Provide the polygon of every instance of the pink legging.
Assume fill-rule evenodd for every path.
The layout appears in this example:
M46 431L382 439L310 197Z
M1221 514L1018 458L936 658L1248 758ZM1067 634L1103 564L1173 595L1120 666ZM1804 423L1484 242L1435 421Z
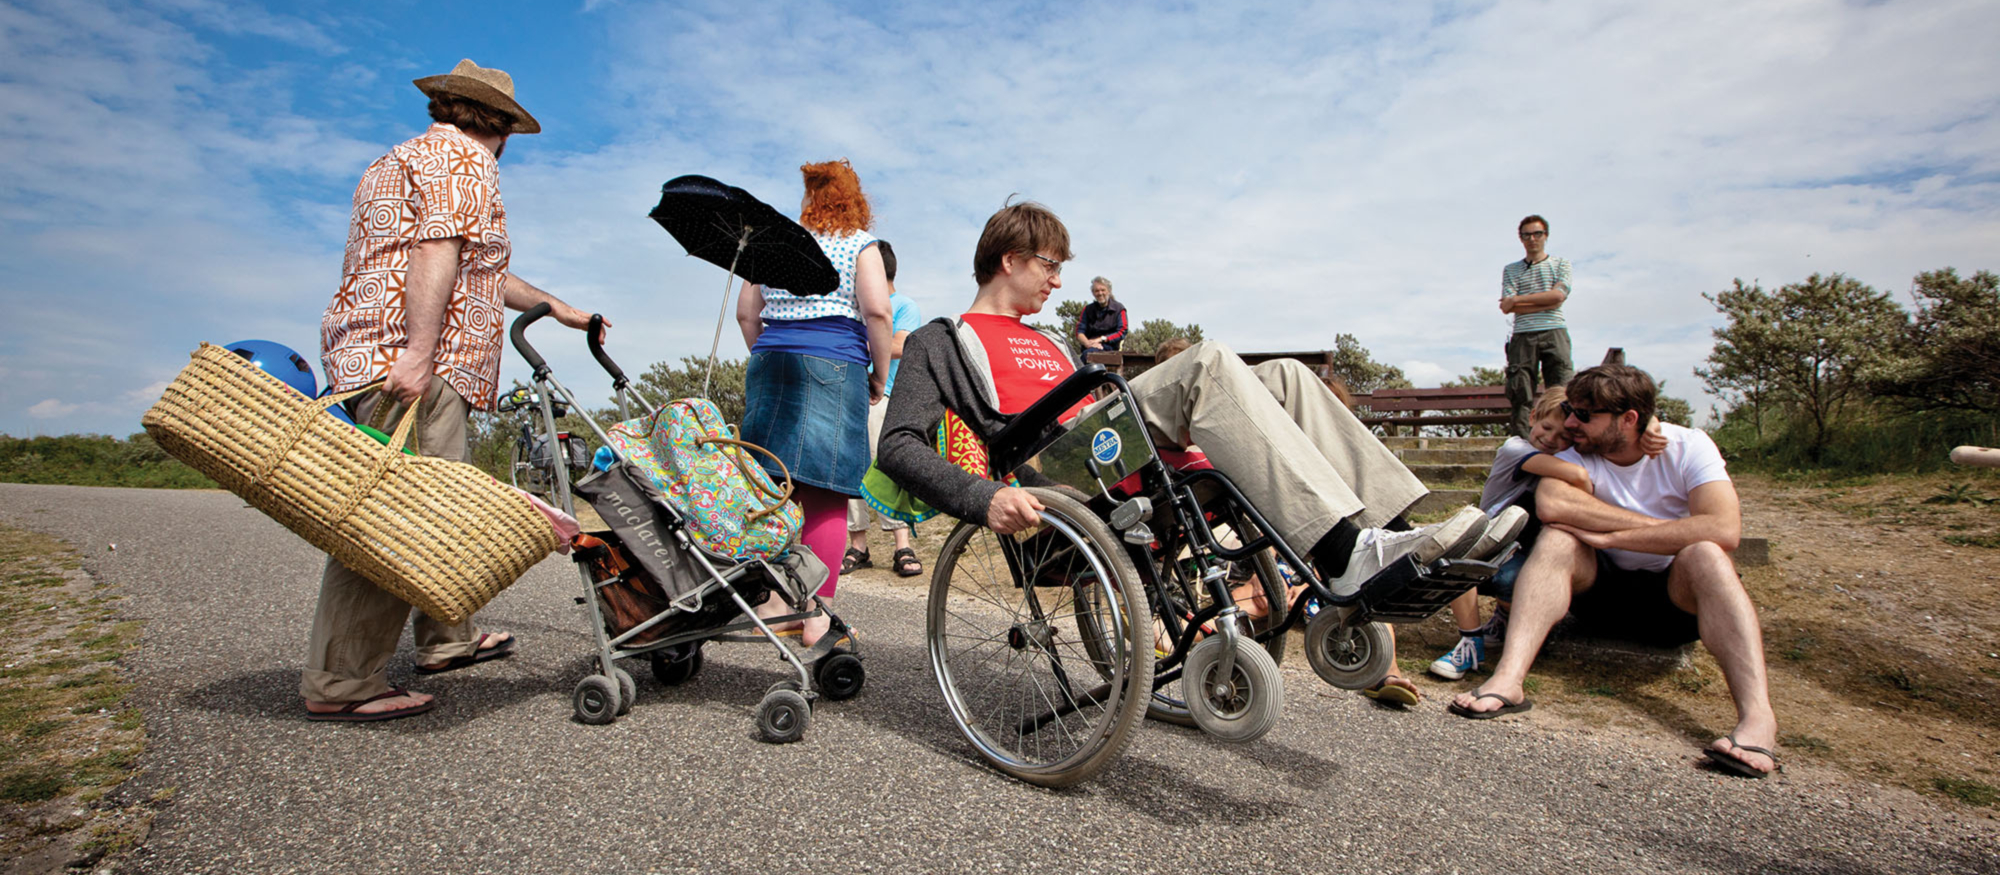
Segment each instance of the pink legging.
M794 499L800 504L803 516L803 527L800 540L828 567L828 575L825 582L815 594L820 597L830 598L834 596L840 573L841 560L847 543L846 516L848 496L823 489L800 484L795 488Z

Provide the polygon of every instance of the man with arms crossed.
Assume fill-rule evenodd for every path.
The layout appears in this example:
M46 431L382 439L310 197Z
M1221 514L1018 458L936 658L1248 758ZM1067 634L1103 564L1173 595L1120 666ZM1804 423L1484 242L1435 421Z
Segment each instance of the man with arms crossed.
M1530 708L1522 686L1533 660L1551 628L1569 611L1587 628L1614 627L1620 636L1668 647L1700 639L1721 666L1739 717L1732 733L1711 743L1705 754L1717 764L1753 778L1775 771L1776 720L1769 699L1759 619L1729 556L1741 539L1739 501L1714 442L1700 431L1662 423L1668 447L1657 458L1648 458L1639 445L1639 432L1654 414L1657 387L1643 371L1618 364L1585 369L1568 383L1565 426L1575 446L1557 457L1584 466L1595 494L1564 480L1543 477L1536 490L1536 512L1546 525L1517 581L1504 653L1486 684L1454 698L1452 712L1481 720Z
M1512 327L1506 349L1506 390L1512 409L1511 434L1526 439L1530 429L1529 413L1534 399L1538 368L1544 388L1565 384L1573 371L1569 336L1562 308L1571 289L1571 267L1567 259L1550 256L1545 250L1549 224L1539 215L1529 215L1518 224L1518 236L1524 248L1524 259L1503 267L1502 297L1499 302L1499 311L1512 317Z

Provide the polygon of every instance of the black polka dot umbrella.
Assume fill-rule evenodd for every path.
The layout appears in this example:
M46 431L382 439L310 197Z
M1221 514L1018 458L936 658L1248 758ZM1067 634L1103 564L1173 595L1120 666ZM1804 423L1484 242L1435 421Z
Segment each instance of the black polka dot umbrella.
M812 235L799 225L744 190L702 175L685 175L664 183L660 203L648 214L693 256L729 270L702 394L707 394L736 276L753 283L799 295L824 295L837 289L841 278Z

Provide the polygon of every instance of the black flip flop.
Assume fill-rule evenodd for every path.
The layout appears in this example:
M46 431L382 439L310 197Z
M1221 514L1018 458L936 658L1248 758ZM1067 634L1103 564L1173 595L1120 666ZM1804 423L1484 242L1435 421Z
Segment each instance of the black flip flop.
M1704 753L1711 762L1742 776L1755 779L1762 779L1782 768L1773 752L1762 747L1743 744L1737 741L1732 734L1724 737L1731 742L1732 751L1739 750L1763 755L1772 761L1773 767L1770 772L1761 771L1745 761L1729 753L1712 748L1705 749Z
M518 640L514 637L510 637L501 643L489 648L477 648L474 653L449 659L441 665L434 668L419 664L414 667L414 673L420 675L432 675L451 671L471 666L481 662L505 656L511 652ZM493 633L482 633L479 643L483 644Z
M392 720L424 713L434 709L435 699L418 705L378 712L360 712L356 710L363 705L380 700L408 695L408 691L401 688L392 688L386 692L363 700L347 703L341 710L330 712L320 712L306 711L306 718L310 721L333 722L368 722Z
M1533 707L1533 702L1524 698L1517 702L1495 693L1476 693L1474 701L1487 698L1497 699L1503 703L1503 707L1487 711L1473 711L1454 702L1447 707L1449 711L1467 719L1482 720L1491 719L1508 714L1528 711Z

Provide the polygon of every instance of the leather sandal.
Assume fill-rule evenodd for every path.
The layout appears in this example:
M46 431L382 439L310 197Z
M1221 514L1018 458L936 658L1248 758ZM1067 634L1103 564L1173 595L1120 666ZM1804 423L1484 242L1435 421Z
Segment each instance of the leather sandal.
M850 547L846 551L841 562L840 573L845 574L850 573L859 568L869 568L873 567L870 555L867 551Z
M893 555L891 567L899 577L911 577L919 575L923 572L923 565L911 548L896 549Z

